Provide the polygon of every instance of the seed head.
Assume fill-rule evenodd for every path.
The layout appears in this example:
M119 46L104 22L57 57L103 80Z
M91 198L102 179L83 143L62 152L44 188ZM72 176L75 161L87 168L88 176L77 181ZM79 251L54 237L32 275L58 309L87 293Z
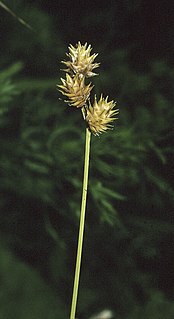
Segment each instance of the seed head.
M84 106L88 98L93 87L90 82L87 86L86 84L85 86L84 77L77 74L73 77L66 73L66 79L61 78L62 84L57 86L61 89L58 90L64 95L68 97L68 99L66 102L70 104L72 106L76 106L74 107L80 108Z
M95 95L95 97L93 107L89 101L89 106L86 110L86 120L88 124L90 130L94 135L98 135L103 132L113 127L110 123L114 121L118 117L114 117L119 113L119 109L114 109L116 103L113 101L108 102L108 95L105 100L102 95L102 93L98 103Z
M100 63L93 63L95 58L99 54L94 54L90 56L91 51L92 49L91 45L87 45L87 43L86 42L83 46L79 41L76 45L75 47L71 45L69 47L69 52L67 55L70 59L70 61L61 61L69 68L63 71L65 71L71 74L81 74L86 77L91 77L97 75L96 73L92 72L95 68L99 67Z

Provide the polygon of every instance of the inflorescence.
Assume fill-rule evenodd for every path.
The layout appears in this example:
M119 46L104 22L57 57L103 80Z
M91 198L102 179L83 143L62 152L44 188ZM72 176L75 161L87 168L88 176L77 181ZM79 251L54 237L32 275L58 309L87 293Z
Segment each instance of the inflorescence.
M89 129L94 135L98 135L103 132L113 127L111 123L118 117L114 117L119 113L119 110L115 108L116 102L112 101L108 102L108 95L105 99L101 93L99 101L95 95L93 104L91 104L90 97L91 90L94 86L90 83L86 85L84 79L98 75L92 71L99 67L100 63L93 63L98 54L94 54L90 55L92 50L91 45L87 45L86 42L83 46L80 42L75 46L69 45L69 53L65 55L67 55L69 59L68 61L62 61L62 63L66 65L67 69L62 70L66 72L66 79L61 78L62 84L58 86L61 93L67 97L67 100L65 100L68 104L77 108L81 108L86 122Z

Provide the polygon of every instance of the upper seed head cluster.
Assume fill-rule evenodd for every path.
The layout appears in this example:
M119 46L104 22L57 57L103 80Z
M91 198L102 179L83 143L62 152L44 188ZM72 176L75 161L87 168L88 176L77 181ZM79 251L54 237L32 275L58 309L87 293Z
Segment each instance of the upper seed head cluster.
M87 124L91 132L95 135L104 132L112 127L111 122L117 118L115 117L118 113L118 109L115 109L116 102L112 101L108 102L108 96L104 99L102 93L98 102L96 96L95 96L93 105L90 101L90 94L93 87L91 83L85 85L85 78L94 77L92 76L98 75L92 71L96 68L99 67L100 63L93 63L98 54L94 54L90 55L92 50L91 45L87 45L86 42L83 46L79 41L76 46L69 45L69 53L65 55L67 55L69 59L68 61L62 61L62 63L66 65L67 69L63 69L66 73L66 79L61 78L62 84L58 86L60 92L68 98L67 102L72 106L82 109Z
M71 45L69 47L69 53L66 55L71 59L68 61L62 61L62 63L66 65L68 68L63 71L65 71L73 75L74 74L80 74L86 77L91 77L98 74L93 72L93 69L99 67L100 63L93 63L94 59L96 58L98 54L96 54L90 55L92 49L90 44L88 47L86 42L83 46L79 41L78 43L75 47Z

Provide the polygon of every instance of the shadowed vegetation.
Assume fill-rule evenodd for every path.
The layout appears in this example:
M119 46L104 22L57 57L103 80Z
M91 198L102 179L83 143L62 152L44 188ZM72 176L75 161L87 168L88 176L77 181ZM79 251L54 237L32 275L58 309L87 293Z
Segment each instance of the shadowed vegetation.
M174 188L173 183L173 119L174 115L173 100L174 69L171 65L173 50L170 40L174 32L173 21L168 28L171 17L170 13L172 6L169 1L168 7L164 9L163 1L159 1L159 12L154 11L153 3L145 10L145 1L119 1L115 4L96 2L96 8L91 0L80 8L70 2L56 1L46 2L45 1L3 1L18 16L31 25L34 32L26 28L4 10L0 8L2 18L0 24L2 34L0 60L0 143L1 147L0 160L0 228L1 232L0 259L1 294L0 303L0 317L10 319L68 318L71 299L76 249L76 241L79 221L85 133L81 113L64 104L56 87L61 76L60 64L68 43L74 44L78 41L91 43L96 52L100 52L100 77L95 78L95 91L98 97L101 91L106 92L117 104L120 110L120 115L114 130L100 136L92 138L90 175L84 249L77 315L79 319L87 319L98 311L108 308L114 311L116 319L172 319L174 310L173 242L174 238L173 211ZM163 31L158 36L158 28Z

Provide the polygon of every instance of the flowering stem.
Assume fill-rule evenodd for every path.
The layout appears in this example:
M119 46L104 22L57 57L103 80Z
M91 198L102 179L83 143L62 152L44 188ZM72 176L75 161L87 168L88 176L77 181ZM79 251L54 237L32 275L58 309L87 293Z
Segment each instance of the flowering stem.
M76 266L74 279L74 283L72 301L71 308L70 319L75 319L77 300L80 274L81 262L82 253L83 241L84 233L85 217L86 203L87 193L88 181L89 163L90 145L91 133L87 127L86 129L86 139L85 150L84 171L83 183L82 194L81 206L80 221L79 230L78 245L77 249Z

